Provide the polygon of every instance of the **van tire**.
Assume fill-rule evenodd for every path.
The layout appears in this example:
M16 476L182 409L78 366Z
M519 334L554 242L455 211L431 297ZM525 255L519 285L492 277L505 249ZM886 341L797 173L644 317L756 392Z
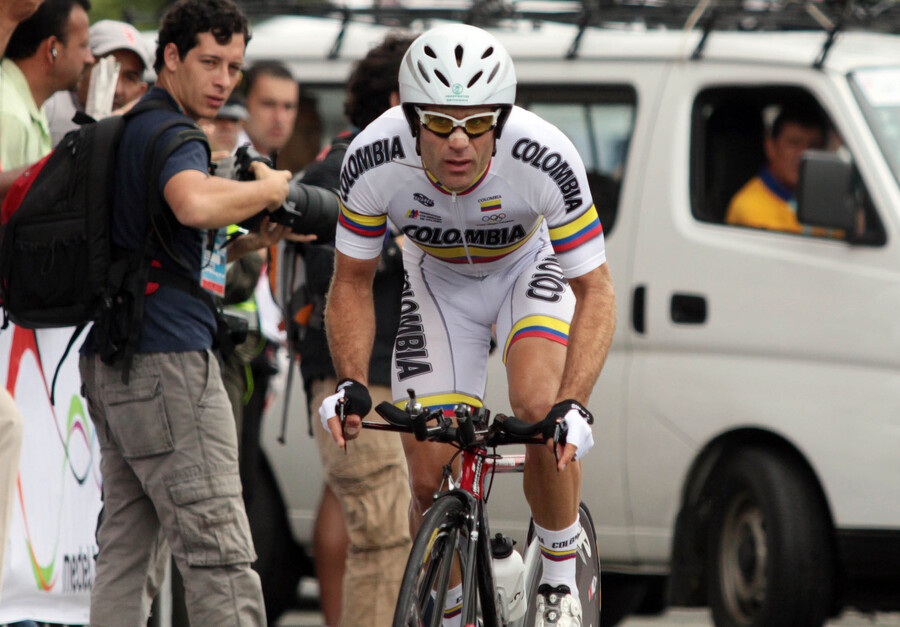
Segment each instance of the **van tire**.
M712 509L707 546L707 575L708 597L716 627L817 627L824 623L828 614L834 586L834 561L827 514L821 497L808 470L790 457L765 448L753 447L735 451L725 461L712 488Z

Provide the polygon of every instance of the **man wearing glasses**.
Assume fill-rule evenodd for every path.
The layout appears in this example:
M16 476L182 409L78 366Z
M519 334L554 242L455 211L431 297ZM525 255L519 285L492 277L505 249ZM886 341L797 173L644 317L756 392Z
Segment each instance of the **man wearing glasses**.
M514 105L516 81L511 58L494 36L469 25L445 25L426 32L409 47L399 74L401 107L388 110L353 141L345 156L341 178L342 211L338 225L336 267L326 313L328 335L340 384L319 412L339 446L358 435L360 418L371 406L366 386L374 324L372 282L388 218L405 233L404 262L407 282L402 298L400 326L394 348L392 386L395 402L402 405L408 388L414 388L422 405L451 411L457 403L482 406L492 325L506 366L511 407L518 418L537 423L549 416L566 422L570 431L566 447L527 447L524 486L544 555L536 625L581 625L581 608L574 578L582 459L592 445L590 414L585 408L608 351L615 324L615 297L606 261L602 228L592 201L582 162L570 141L560 131L537 116ZM447 445L417 442L410 437L404 443L412 481L411 526L414 532L441 481L441 470L455 451ZM349 416L343 434L334 408L339 398L349 399ZM443 626L458 624L452 593L444 610Z

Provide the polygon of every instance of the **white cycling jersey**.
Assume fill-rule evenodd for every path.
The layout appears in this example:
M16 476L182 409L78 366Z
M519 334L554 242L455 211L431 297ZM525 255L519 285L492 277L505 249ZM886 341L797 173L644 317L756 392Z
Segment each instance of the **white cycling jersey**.
M383 114L356 137L346 153L341 175L342 208L337 233L337 249L349 256L368 260L379 255L388 217L406 236L405 242L414 243L426 253L465 274L484 275L510 266L519 258L542 247L549 238L566 277L580 276L605 262L602 228L593 204L582 162L571 142L560 130L532 113L514 106L487 169L469 189L454 193L444 188L430 173L424 171L405 117L398 106Z
M511 346L522 337L540 337L566 345L575 299L565 278L578 277L605 263L603 234L580 157L567 137L552 125L522 108L513 108L488 167L466 191L451 192L424 169L415 148L415 141L399 106L380 116L355 138L345 155L341 176L341 206L336 248L352 258L371 259L380 255L388 218L404 235L403 258L407 279L394 353L393 392L397 402L404 400L406 388L414 388L424 406L451 408L457 402L480 406L486 378L486 360L494 323L504 362Z

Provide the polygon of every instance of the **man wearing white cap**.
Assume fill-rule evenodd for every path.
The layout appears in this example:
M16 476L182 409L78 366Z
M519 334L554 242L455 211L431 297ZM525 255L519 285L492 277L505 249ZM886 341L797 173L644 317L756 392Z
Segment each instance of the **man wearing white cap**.
M151 66L151 59L138 30L129 23L111 20L101 20L90 27L90 45L93 56L99 61L102 57L113 56L118 63L120 68L112 107L115 111L138 99L146 92L148 85L143 79L144 71ZM79 83L76 91L57 92L44 104L49 123L54 147L64 135L78 126L73 120L77 112L85 112L91 73L87 73Z

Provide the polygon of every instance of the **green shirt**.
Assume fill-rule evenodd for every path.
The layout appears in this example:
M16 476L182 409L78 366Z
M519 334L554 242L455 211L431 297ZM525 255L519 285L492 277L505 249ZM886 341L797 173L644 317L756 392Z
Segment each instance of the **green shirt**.
M9 59L3 59L0 65L0 170L9 170L36 162L48 154L52 147L51 136L47 119L42 109L37 107L25 77L17 65Z

